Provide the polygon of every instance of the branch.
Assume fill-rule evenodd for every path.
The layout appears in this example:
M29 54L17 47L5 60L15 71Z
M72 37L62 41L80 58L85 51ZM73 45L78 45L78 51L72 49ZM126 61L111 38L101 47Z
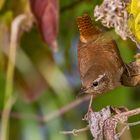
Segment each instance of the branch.
M51 120L57 117L62 115L72 109L81 104L82 102L87 101L90 99L91 95L89 95L79 98L76 100L63 107L58 110L55 111L44 117L43 118L44 122L50 121ZM94 98L96 97L95 95Z
M87 127L79 129L74 129L71 131L61 131L60 134L69 135L67 134L72 134L76 136L80 133L84 132L88 130L89 130L89 126L85 126Z
M140 114L140 108L135 109L129 111L123 112L114 116L114 117L123 116L129 117Z
M140 124L140 121L136 122L130 123L126 123L126 125L122 130L122 131L116 134L114 138L117 139L119 139L124 133L126 129L129 129L129 127L135 126Z
M40 116L31 114L27 115L29 114L24 114L16 112L11 112L10 116L17 119L32 119L38 121L42 123L45 123L52 120L52 119L56 119L55 118L60 116L74 108L78 106L82 103L87 101L90 100L90 95L86 96L79 98L74 101L73 101L67 105L55 111L54 111L51 113L45 116Z

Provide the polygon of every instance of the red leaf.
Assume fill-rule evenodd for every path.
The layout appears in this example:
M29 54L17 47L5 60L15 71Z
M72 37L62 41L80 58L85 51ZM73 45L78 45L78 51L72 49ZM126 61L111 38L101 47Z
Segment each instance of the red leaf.
M59 1L57 0L30 0L31 9L37 21L37 23L39 27L41 34L45 42L48 43L49 46L52 47L53 50L57 49L57 43L56 39L58 31L59 12Z

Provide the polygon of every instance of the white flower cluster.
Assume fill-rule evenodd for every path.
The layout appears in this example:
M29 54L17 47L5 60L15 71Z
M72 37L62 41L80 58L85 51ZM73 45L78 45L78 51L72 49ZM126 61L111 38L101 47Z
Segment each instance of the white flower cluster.
M126 40L130 35L128 28L128 22L127 24L128 18L128 14L126 10L126 8L127 2L123 0L104 0L102 4L100 6L96 6L94 12L94 16L97 17L96 21L101 20L102 24L107 27L110 28L110 27L114 27L117 34L119 34L122 38L122 39Z

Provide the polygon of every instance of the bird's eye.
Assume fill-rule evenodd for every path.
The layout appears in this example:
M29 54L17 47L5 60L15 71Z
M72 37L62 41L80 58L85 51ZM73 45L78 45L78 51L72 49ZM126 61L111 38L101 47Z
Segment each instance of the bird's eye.
M98 86L98 82L96 81L94 82L93 83L92 85L95 87Z

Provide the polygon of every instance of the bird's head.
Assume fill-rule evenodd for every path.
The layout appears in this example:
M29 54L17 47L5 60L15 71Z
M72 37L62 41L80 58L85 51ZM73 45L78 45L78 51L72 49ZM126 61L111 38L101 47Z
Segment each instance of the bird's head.
M96 72L91 69L85 74L85 75L82 79L82 87L80 93L81 94L85 93L92 94L98 94L103 93L109 90L109 76L108 78L107 73L103 72L105 73L102 73L99 71Z

